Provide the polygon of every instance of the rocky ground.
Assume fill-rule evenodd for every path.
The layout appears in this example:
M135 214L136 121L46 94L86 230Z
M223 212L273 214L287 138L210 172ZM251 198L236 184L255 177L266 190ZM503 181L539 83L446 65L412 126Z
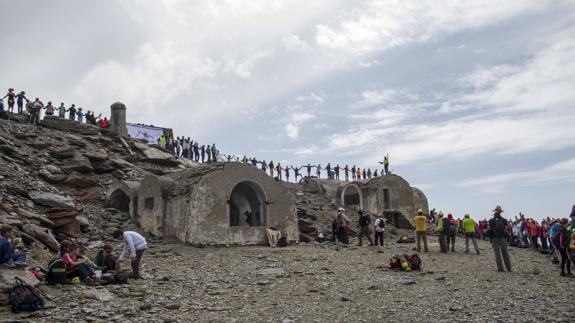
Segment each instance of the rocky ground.
M285 248L254 247L200 248L150 239L150 248L144 256L143 269L145 280L122 285L92 287L82 285L40 286L48 301L47 307L34 313L12 315L8 307L0 307L0 322L82 322L86 321L117 322L275 322L468 321L575 321L572 298L568 298L575 284L575 280L559 277L558 268L542 255L528 250L512 249L515 273L497 273L488 243L481 242L482 255L464 254L460 238L456 254L439 254L437 243L430 243L431 253L422 255L424 271L413 273L386 271L385 266L393 253L410 251L414 244L401 245L393 243L401 235L413 235L410 231L389 229L385 249L352 246L338 251L330 244L303 243ZM105 194L109 185L118 179L139 180L148 174L164 174L194 165L141 142L128 139L124 142L107 131L62 120L48 120L44 127L36 127L12 121L0 120L0 224L11 224L23 238L33 266L45 266L62 239L70 239L88 246L88 255L93 254L117 227L134 228L128 215L106 205ZM330 232L329 218L337 207L330 200L312 192L303 185L289 184L289 189L295 197L302 240L311 241L319 229ZM25 270L0 268L0 291L11 288L14 275L24 276Z
M514 272L496 273L493 254L488 242L480 242L481 255L463 253L463 239L458 240L455 253L439 254L437 242L430 243L431 253L422 254L423 271L410 273L389 271L385 266L390 256L397 252L409 252L415 244L397 244L393 242L398 236L386 237L386 248L349 246L337 252L332 244L305 244L283 248L256 247L200 248L177 244L153 243L144 258L143 269L145 280L123 285L93 287L77 285L40 287L49 300L47 308L36 313L14 316L4 307L0 313L1 321L60 322L330 322L419 321L484 321L519 322L552 321L574 322L575 315L571 296L575 279L560 277L558 267L551 264L547 256L524 249L511 249Z

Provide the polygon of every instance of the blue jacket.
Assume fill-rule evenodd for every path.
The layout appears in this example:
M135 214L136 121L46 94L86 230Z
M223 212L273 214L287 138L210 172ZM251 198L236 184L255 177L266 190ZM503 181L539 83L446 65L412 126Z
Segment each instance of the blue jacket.
M561 228L563 226L559 223L555 223L550 229L549 232L549 236L552 240L555 237Z
M11 240L8 239L4 237L0 237L0 264L2 264L12 259L14 252Z

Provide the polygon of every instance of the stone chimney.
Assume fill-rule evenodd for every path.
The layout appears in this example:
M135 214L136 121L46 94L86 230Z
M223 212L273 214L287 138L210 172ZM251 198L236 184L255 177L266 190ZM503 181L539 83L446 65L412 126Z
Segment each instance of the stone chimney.
M127 137L128 133L126 125L126 107L123 103L117 102L111 105L111 117L110 130L118 135L123 137Z

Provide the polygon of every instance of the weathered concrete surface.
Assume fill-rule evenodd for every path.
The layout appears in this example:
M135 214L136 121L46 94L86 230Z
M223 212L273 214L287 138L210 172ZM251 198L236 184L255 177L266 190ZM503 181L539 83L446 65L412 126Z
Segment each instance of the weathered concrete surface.
M266 242L265 229L273 226L285 233L290 241L298 241L299 237L296 212L292 196L283 185L256 168L238 163L221 163L210 165L204 165L174 173L164 177L152 175L146 177L141 183L138 194L138 205L137 220L141 228L152 234L194 244L257 244ZM245 212L250 212L254 226L245 223ZM238 223L231 219L230 214L239 214ZM244 190L232 194L237 187Z
M122 137L128 137L128 133L126 125L126 107L122 102L117 102L111 105L111 109L110 130L113 132Z
M138 197L138 192L140 187L140 183L136 181L119 181L111 184L108 189L106 195L106 201L108 201L108 205L124 212L128 212L132 219L136 219L137 215ZM127 206L127 210L123 208ZM127 204L125 200L125 199L127 199Z

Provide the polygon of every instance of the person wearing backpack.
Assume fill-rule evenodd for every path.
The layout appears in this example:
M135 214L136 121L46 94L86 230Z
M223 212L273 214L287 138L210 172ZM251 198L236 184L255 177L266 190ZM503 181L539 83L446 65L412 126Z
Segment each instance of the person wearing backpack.
M347 245L349 242L349 226L351 222L351 220L347 217L345 213L345 209L341 208L339 208L335 219L338 230L338 239L336 247L337 251L339 248L339 244L342 243Z
M508 245L506 234L507 220L501 216L502 211L503 213L502 207L498 205L494 210L493 209L494 214L493 218L489 220L488 225L488 235L492 244L493 249L495 254L495 258L498 271L500 272L504 271L503 264L504 263L507 270L512 272L512 266L507 247Z
M465 237L465 252L468 253L469 251L469 240L471 239L475 250L478 256L480 253L476 239L476 234L475 229L476 225L475 221L471 218L469 214L465 214L464 216L463 225L463 229Z
M380 244L383 248L384 244L383 241L384 241L385 221L382 215L378 215L378 216L374 223L375 239L375 246L378 246L378 240Z
M362 210L358 211L359 218L358 225L360 229L358 236L359 241L358 246L362 246L362 241L364 236L367 238L370 243L369 245L372 246L374 245L372 238L371 239L370 224L371 222L369 213L366 211Z
M14 231L12 226L8 225L3 225L0 229L0 263L10 268L19 267L23 267L27 265L27 258L25 254L15 252L15 248L18 244L20 240L14 238Z
M436 232L438 235L438 240L440 247L440 252L443 253L447 253L448 249L446 243L444 228L447 219L445 219L443 213L440 211L438 215L438 219L436 228Z
M417 251L421 253L421 241L423 241L424 247L424 252L428 252L427 237L427 218L423 213L422 209L419 209L414 219L415 221L417 245Z
M450 242L451 244L451 252L455 252L454 248L455 244L455 239L457 231L457 225L452 215L453 214L448 214L448 216L446 220L445 219L444 230L444 234L446 238L446 242L447 250L448 252L450 248Z

